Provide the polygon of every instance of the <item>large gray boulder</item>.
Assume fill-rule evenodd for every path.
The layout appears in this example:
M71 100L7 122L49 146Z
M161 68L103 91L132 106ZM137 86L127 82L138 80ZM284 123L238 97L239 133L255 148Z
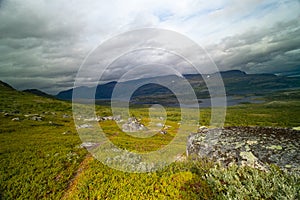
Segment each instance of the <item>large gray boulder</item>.
M263 170L268 170L268 164L275 164L285 170L300 173L300 131L284 128L260 127L238 127L216 128L210 129L202 127L197 133L193 133L188 137L187 148L187 155L201 158L205 157L221 163L225 166L231 165L233 163L244 166L245 165L257 168Z

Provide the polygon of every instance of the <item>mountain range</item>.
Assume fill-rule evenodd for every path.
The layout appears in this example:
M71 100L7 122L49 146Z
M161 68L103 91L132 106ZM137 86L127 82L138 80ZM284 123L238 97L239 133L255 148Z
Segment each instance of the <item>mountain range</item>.
M122 82L118 82L114 81L99 85L93 88L84 86L76 88L72 88L58 93L59 94L53 96L36 89L29 89L22 91L49 98L55 98L63 100L72 100L73 91L75 90L77 94L77 98L83 100L83 101L95 98L97 103L105 103L110 102L113 93L116 88L121 89L121 92L115 96L121 99L128 94L127 90L134 89L131 95L130 102L133 104L149 104L158 103L166 105L178 105L178 101L177 98L170 88L161 85L177 85L179 89L184 82L181 80L187 80L192 87L196 95L200 102L210 98L210 96L203 77L214 79L217 74L207 74L203 75L195 74L186 74L181 77L173 75L139 79ZM272 74L248 74L242 71L236 70L232 70L230 71L220 72L224 83L227 97L232 97L232 99L236 99L236 97L258 97L256 96L267 97L277 92L276 91L281 90L300 89L300 77L295 77L279 76ZM15 89L4 82L0 81L0 85L10 90Z
M144 103L149 104L158 102L160 100L166 101L170 104L176 103L177 101L175 96L170 89L161 85L155 83L173 83L175 84L179 82L179 87L183 78L189 82L195 92L198 99L202 99L209 98L210 96L203 77L215 78L217 74L206 74L202 75L196 74L185 74L182 78L174 75L125 81L126 82L118 82L114 81L99 85L95 88L83 86L81 87L75 88L77 94L77 98L88 99L94 98L99 101L104 100L109 100L112 98L112 94L116 86L124 89L129 88L135 88L138 84L143 86L136 89L131 98L131 102L136 103ZM219 72L223 80L227 96L265 96L275 91L296 88L300 88L300 77L293 77L279 76L272 74L248 74L242 71L236 70L231 70L229 71ZM57 93L56 98L66 100L71 100L74 88ZM120 99L123 95L119 95ZM144 85L143 83L149 83Z

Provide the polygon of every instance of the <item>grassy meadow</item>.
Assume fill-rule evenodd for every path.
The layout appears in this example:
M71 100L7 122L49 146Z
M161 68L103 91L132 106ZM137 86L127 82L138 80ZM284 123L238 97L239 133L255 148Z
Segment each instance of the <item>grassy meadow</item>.
M209 160L203 160L187 159L180 162L176 162L161 170L151 173L127 173L109 168L89 155L88 151L80 147L81 141L76 131L72 115L72 103L37 96L8 88L0 85L0 186L0 199L300 199L300 182L299 175L293 174L287 174L274 165L268 173L248 167L233 166L225 169ZM242 104L228 108L226 117L225 126L261 126L294 127L300 126L300 91L295 91L291 93L284 92L275 94L267 99L265 103L259 104ZM115 144L121 148L133 151L144 152L156 150L167 144L176 135L177 123L180 118L179 108L167 108L167 123L173 127L165 135L159 134L147 139L138 139L127 135L118 129L112 121L100 122L108 138ZM143 123L147 124L148 108L139 106L131 108L132 115L142 119ZM206 126L210 124L210 109L200 109L200 124ZM97 106L97 115L106 116L111 114L110 108L106 106ZM35 121L30 119L35 113L42 117L42 121ZM12 121L16 117L20 120Z

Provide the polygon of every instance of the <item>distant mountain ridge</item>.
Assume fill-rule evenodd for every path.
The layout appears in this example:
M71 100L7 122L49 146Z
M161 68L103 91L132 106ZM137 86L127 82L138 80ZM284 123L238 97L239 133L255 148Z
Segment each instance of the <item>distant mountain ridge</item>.
M25 92L40 96L50 98L55 98L55 97L40 90L36 89L27 89L22 91Z
M118 82L114 81L99 85L95 88L83 86L76 89L81 96L78 96L83 99L94 99L102 101L110 101L114 90L117 84L122 89L121 93L128 88L131 88L137 85L143 85L138 87L132 95L130 101L135 104L150 104L163 102L167 105L174 105L179 104L174 93L168 88L155 83L159 82L176 84L174 83L183 78L173 75L164 76L125 81L126 82ZM279 76L272 74L248 74L239 70L232 70L230 71L226 71L220 72L224 82L227 96L267 96L278 90L282 90L300 88L300 77L295 77ZM211 98L204 80L202 77L210 78L214 78L216 74L206 74L202 75L196 74L185 74L183 76L193 88L195 93L199 99L204 99ZM63 100L72 100L73 89L71 89L59 92L57 95L53 96L36 89L29 89L22 91L32 94L49 98L57 98ZM15 90L12 86L0 80L0 89L3 91Z
M222 71L220 74L223 79L227 95L244 95L248 94L259 95L264 95L276 90L294 88L300 87L300 77L293 77L277 76L273 74L248 74L239 70ZM145 79L140 79L136 80L131 80L124 82L120 82L118 83L114 81L99 85L95 88L84 87L76 88L77 91L83 95L79 98L87 98L85 97L105 100L104 99L108 100L112 97L112 93L117 83L121 85L119 86L125 88L131 87L145 81ZM155 84L150 83L138 88L134 93L132 99L134 101L147 101L148 104L156 97L169 99L174 97L174 94L168 88ZM206 74L202 75L196 74L185 74L183 76L192 86L198 98L209 98L209 94L203 78L201 77L207 77L214 78L216 74ZM56 96L57 98L65 100L71 100L72 98L73 88L65 91L59 92ZM175 76L171 75L169 76L164 76L152 78L147 78L148 82L160 80L166 82L174 80Z

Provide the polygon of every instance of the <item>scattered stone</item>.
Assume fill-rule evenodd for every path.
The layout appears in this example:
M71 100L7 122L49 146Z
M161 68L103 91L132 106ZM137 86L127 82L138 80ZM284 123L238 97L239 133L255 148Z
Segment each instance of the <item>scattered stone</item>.
M117 115L113 117L113 120L116 121L121 121L122 120L121 115Z
M241 165L251 166L263 170L268 170L268 164L274 164L285 170L300 173L300 132L292 129L284 128L260 127L228 127L226 128L214 128L210 129L206 128L199 129L199 133L194 133L189 136L187 144L187 156L196 155L196 157L208 157L215 161L219 162L225 166L229 166L234 163Z
M198 132L203 130L208 128L205 126L201 126L198 128Z
M18 117L14 118L13 117L12 121L20 121L20 118Z
M62 124L58 124L51 121L49 121L49 125L56 126L65 126Z
M158 127L162 127L165 126L161 123L157 123L156 126Z
M97 122L102 121L101 117L96 117L92 118L84 119L84 121L89 122Z
M99 146L99 143L89 142L83 142L80 146L81 148L85 148L89 150L90 149L91 149L95 148Z
M70 116L66 114L63 114L62 117L65 118L70 118Z
M5 118L6 117L9 117L11 115L8 113L4 113Z
M93 128L93 126L89 124L84 124L77 126L77 128Z
M135 118L133 117L129 118L128 117L128 122L122 125L122 130L125 132L135 132L147 130L147 128Z
M165 125L164 128L164 130L167 130L173 126Z
M99 121L105 121L109 120L114 121L121 121L122 119L121 115L117 115L115 116L109 116L103 117L99 117Z
M23 116L27 118L30 117L36 117L34 116L39 117L39 114L27 114Z
M166 130L161 130L159 133L164 135L168 133L167 132Z
M72 132L68 130L68 131L63 132L62 134L65 135L72 134Z
M105 117L102 117L101 121L102 120L104 121L109 120L113 120L113 116L109 116Z
M34 116L30 118L30 120L37 121L42 121L43 120L42 117L38 116Z

